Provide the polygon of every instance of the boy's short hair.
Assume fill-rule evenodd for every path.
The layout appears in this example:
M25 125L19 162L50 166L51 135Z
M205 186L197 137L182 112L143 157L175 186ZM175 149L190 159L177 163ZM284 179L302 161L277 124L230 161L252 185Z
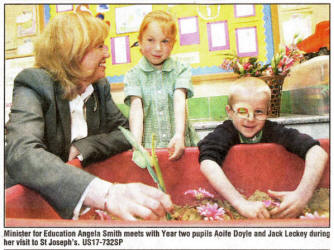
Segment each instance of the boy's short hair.
M228 98L228 104L231 108L234 103L235 96L239 94L241 91L245 91L246 90L250 93L254 94L259 93L263 93L267 95L268 99L268 104L270 103L271 97L271 91L269 87L264 80L261 79L257 77L243 77L236 80L231 87L230 90Z
M138 39L141 43L143 35L143 34L147 28L150 23L155 21L159 23L165 35L171 39L173 44L174 44L176 40L177 30L176 22L173 16L173 15L168 12L161 10L156 10L147 14L144 18L141 24L139 31Z

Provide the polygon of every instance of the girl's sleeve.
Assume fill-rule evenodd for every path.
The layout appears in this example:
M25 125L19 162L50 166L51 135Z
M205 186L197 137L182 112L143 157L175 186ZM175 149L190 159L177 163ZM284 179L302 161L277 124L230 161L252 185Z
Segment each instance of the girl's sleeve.
M194 94L194 92L191 78L192 74L191 71L191 67L190 65L186 65L182 63L178 63L177 66L178 64L177 68L180 69L177 76L175 83L175 89L182 88L186 89L187 91L187 98L191 98Z
M130 97L133 96L137 96L141 98L142 96L140 84L139 75L138 76L139 72L138 73L136 69L131 69L130 71L126 73L124 80L124 103L130 106Z

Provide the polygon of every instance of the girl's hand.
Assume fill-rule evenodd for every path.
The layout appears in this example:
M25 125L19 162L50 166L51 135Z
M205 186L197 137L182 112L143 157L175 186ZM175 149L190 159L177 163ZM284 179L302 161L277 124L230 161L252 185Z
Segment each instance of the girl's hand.
M270 211L272 218L294 218L300 215L302 212L310 197L307 197L310 195L304 194L300 194L296 191L279 192L268 190L269 195L281 201L281 203L279 207L277 207Z
M171 140L168 145L168 150L171 155L170 154L169 160L176 160L180 159L184 152L185 146L184 140L184 136L180 136L174 135L174 136Z
M262 219L266 219L270 218L270 214L263 203L264 202L256 201L252 201L244 200L237 206L236 207L239 213L244 216L248 218L250 218L257 219L255 218Z

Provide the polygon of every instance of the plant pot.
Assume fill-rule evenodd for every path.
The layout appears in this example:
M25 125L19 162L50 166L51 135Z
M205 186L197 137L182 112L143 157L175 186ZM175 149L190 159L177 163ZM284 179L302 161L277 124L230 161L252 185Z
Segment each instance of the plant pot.
M260 78L265 81L270 88L271 90L271 98L270 109L268 115L268 117L272 117L271 118L280 116L281 101L282 87L284 82L285 76L279 75L276 75L272 76L261 76Z
M251 219L239 220L207 221L143 221L137 222L115 221L100 221L87 219L73 220L62 219L42 196L36 192L20 184L6 189L5 202L5 225L11 227L81 227L116 226L133 226L137 227L144 226L203 226L260 227L328 227L330 219L270 219L266 220L262 219L255 220ZM243 144L232 147L224 161L223 168L226 175L239 192L248 197L257 190L265 192L269 189L279 191L290 191L295 189L300 182L304 169L304 161L298 156L287 151L282 146L271 143L260 143L258 144ZM180 160L170 162L167 149L157 149L157 155L166 186L167 191L171 196L173 203L180 206L193 204L194 198L184 194L187 190L201 187L213 194L218 199L223 199L213 188L201 172L198 160L199 149L195 147L188 147ZM132 162L132 151L126 151L103 161L89 165L83 169L108 181L120 183L142 182L148 185L156 186L146 169L141 169ZM329 162L327 162L323 175L317 187L329 188ZM319 139L322 147L329 153L329 139ZM82 168L79 160L75 159L69 163L76 167Z

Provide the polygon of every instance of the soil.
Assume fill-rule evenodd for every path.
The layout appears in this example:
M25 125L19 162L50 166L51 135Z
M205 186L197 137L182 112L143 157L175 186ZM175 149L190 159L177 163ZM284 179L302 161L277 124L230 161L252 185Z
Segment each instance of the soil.
M219 207L223 207L225 211L225 215L223 217L224 220L232 220L247 219L238 213L236 209L232 207L230 203L226 201L210 199L211 200L201 200L198 204L191 206L177 206L176 204L174 211L171 216L172 216L173 220L191 221L196 220L203 220L203 218L197 211L196 207L200 205L204 204L208 202L213 203L218 203ZM313 213L317 212L319 216L323 216L329 218L329 188L320 188L315 191L311 199L306 207L304 208L302 216L308 213ZM262 201L271 200L277 202L277 201L271 199L271 198L267 193L257 190L247 199L253 201ZM274 206L270 206L266 209L270 210L274 208Z
M196 204L184 206L175 205L173 213L171 213L171 220L184 221L198 221L206 219L197 211L197 207L209 203L213 204L217 203L219 207L223 207L226 213L222 216L222 220L236 220L245 219L247 218L239 214L235 208L231 206L229 202L216 199L205 199L196 201ZM309 213L313 214L317 212L319 216L329 218L329 188L320 188L315 191L311 199L307 205L300 216L304 216ZM277 200L272 200L270 196L267 193L257 190L247 199L253 201L266 201L270 200L277 203ZM111 216L107 215L103 219L118 219ZM96 213L92 218L97 220L101 219ZM266 208L270 210L274 208L274 204Z

